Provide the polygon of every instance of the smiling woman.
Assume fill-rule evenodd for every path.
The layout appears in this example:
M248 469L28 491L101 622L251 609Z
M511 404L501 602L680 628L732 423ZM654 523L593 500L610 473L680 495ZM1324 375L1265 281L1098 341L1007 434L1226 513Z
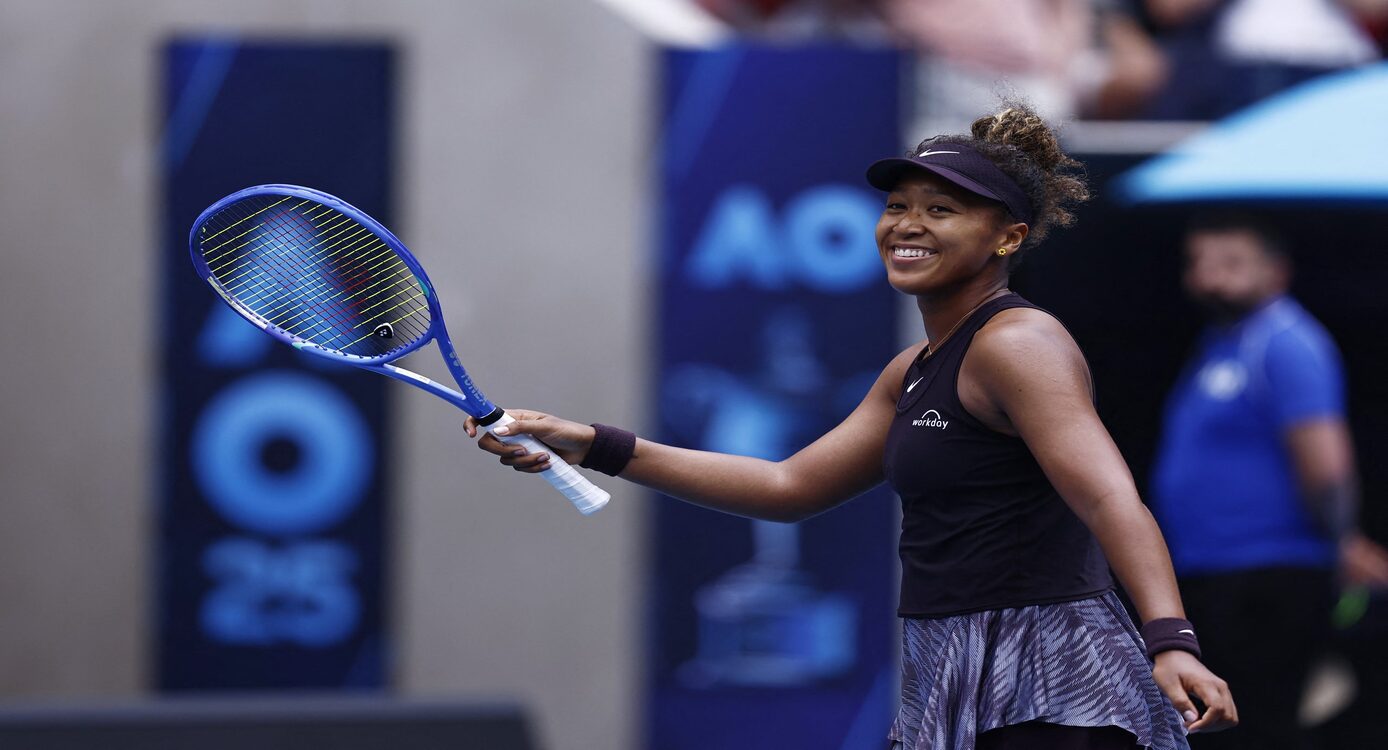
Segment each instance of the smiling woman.
M927 335L925 344L903 353L905 370L885 444L885 475L903 501L901 609L905 624L902 707L890 736L906 748L975 741L978 747L1077 748L1185 747L1181 714L1193 730L1218 728L1234 715L1224 686L1194 659L1194 637L1177 651L1152 649L1160 670L1155 681L1136 631L1111 589L1109 559L1153 630L1186 630L1165 550L1109 437L1094 414L1088 369L1075 343L1057 320L1006 289L1011 268L1053 228L1073 222L1069 206L1088 197L1085 185L1043 121L1020 105L976 122L971 135L928 138L907 156L881 160L868 168L868 181L888 194L875 236L892 286L916 298ZM1211 708L1197 717L1186 690L1194 690Z
M853 414L815 442L780 462L671 447L602 425L581 425L542 413L508 409L518 420L506 430L536 436L556 455L708 508L767 520L796 521L830 509L886 480L902 497L903 523L899 549L903 567L899 614L904 620L901 707L888 735L898 748L1174 749L1187 747L1184 733L1221 729L1237 721L1228 686L1201 664L1193 626L1186 621L1163 539L1140 499L1126 465L1094 410L1088 366L1073 339L1055 318L1006 289L1011 267L1052 229L1074 221L1069 206L1087 197L1087 189L1045 122L1024 105L976 121L971 134L930 138L908 155L875 162L867 181L888 193L875 237L891 286L916 298L926 337L890 361ZM486 435L478 444L518 471L543 471L551 453L528 454ZM1146 624L1141 636L1112 590L1111 564Z

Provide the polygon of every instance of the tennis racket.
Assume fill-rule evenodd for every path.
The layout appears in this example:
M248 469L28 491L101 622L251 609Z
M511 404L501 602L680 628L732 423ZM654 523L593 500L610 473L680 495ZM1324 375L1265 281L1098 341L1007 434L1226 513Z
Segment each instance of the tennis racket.
M290 185L261 185L236 192L216 202L200 215L190 231L190 253L195 270L233 310L269 334L305 352L396 378L443 398L472 416L486 432L515 421L482 394L467 374L448 335L435 291L419 262L389 230L353 206L321 191ZM585 515L605 506L610 495L590 482L554 452L529 436L497 436L501 441L526 447L530 453L548 451L551 468L541 474ZM435 340L460 392L391 363L428 344Z

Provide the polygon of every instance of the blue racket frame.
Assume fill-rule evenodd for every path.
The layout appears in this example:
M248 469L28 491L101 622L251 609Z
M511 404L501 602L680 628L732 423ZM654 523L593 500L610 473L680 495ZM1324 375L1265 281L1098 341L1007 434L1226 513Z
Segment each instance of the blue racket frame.
M404 244L389 230L364 212L335 196L306 187L286 184L266 184L246 188L223 198L202 212L192 226L189 236L189 249L195 272L216 291L217 295L241 316L276 338L302 351L334 361L341 362L380 373L423 389L452 403L487 426L503 413L479 391L462 365L446 328L440 305L431 282L423 268ZM431 324L425 335L410 344L380 356L366 357L338 353L301 339L265 320L238 302L221 288L202 256L198 240L199 232L206 221L229 205L255 196L285 196L309 199L327 206L354 220L376 235L399 255L421 286L428 303ZM461 389L461 393L421 375L389 364L425 346L432 340L437 343L449 370Z

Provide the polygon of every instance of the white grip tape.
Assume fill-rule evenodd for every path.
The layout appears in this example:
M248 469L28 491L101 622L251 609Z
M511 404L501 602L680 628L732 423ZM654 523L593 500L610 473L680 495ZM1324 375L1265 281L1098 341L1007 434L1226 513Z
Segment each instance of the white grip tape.
M610 494L593 484L578 471L558 456L553 449L526 435L494 435L497 439L505 443L524 447L529 454L545 452L549 455L550 469L540 473L552 486L571 501L580 512L585 515L592 514L606 505L610 498ZM500 419L484 428L490 434L496 428L516 421L508 415L503 414Z

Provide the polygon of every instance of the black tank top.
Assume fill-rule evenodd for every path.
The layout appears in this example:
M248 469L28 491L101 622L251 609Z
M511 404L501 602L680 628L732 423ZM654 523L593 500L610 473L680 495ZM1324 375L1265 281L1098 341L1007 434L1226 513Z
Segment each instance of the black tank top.
M977 611L1069 601L1093 596L1112 588L1112 578L1096 539L1058 495L1022 439L993 431L968 414L959 399L957 382L961 364L976 332L999 311L1020 307L1037 308L1014 293L982 304L928 359L916 358L907 373L885 447L885 475L902 500L903 518L899 550L903 568L899 615L906 617L936 617Z

